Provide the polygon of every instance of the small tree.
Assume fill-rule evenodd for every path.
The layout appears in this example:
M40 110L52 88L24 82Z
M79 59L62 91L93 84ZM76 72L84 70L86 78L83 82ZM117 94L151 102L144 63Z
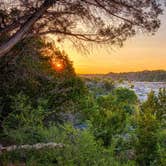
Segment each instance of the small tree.
M161 88L157 97L153 91L148 95L148 98L146 102L142 104L141 110L139 116L138 114L137 123L138 127L136 133L138 141L136 145L136 152L137 160L139 164L145 166L149 165L153 163L154 164L159 165L160 159L162 160L159 156L159 152L158 145L160 145L160 135L159 133L164 130L163 126L165 122L164 118L165 112L166 97L165 93L165 89L161 90Z

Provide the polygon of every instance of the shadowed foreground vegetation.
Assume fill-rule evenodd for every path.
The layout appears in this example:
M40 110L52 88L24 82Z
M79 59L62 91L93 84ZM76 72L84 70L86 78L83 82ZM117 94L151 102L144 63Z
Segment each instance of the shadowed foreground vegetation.
M43 42L40 38L36 39L31 38L17 45L11 53L1 59L0 64L0 141L3 146L18 145L55 142L65 145L60 148L44 148L39 150L33 149L16 150L9 152L0 152L0 165L5 166L10 164L17 165L40 166L52 166L56 165L61 166L154 166L166 166L166 161L166 89L160 89L159 94L155 95L153 91L149 94L147 101L143 103L139 102L135 93L129 89L123 88L115 88L113 80L104 80L100 89L90 86L90 79L87 86L84 81L75 74L72 63L64 52L59 51L52 43ZM64 70L59 70L54 63L54 59L60 62Z

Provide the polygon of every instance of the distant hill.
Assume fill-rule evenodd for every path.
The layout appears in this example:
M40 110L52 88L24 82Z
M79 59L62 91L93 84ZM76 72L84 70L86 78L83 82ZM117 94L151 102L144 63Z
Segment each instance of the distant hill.
M115 80L120 79L122 79L132 81L164 81L165 83L166 79L166 72L165 70L161 70L149 71L145 70L147 71L136 72L132 72L120 73L110 73L106 74L107 78L108 76Z
M83 75L81 76L88 77L108 77L113 79L114 80L118 80L123 79L121 80L136 81L141 81L158 82L166 82L166 70L156 70L152 71L144 70L146 71L134 72L129 72L115 73L111 72L107 74L95 74L93 75L89 74Z

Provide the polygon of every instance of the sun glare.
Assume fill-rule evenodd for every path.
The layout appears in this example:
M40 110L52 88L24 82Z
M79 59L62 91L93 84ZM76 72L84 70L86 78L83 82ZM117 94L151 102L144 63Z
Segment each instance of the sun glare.
M51 63L52 68L58 72L60 72L64 70L64 65L62 61L61 60L53 59L52 58Z

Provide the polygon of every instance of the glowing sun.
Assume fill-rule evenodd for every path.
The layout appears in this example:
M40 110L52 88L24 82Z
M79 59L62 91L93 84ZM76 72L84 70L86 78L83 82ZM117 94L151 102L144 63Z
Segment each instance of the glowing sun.
M59 72L64 70L64 65L62 61L61 60L53 59L51 61L51 65L53 69Z

